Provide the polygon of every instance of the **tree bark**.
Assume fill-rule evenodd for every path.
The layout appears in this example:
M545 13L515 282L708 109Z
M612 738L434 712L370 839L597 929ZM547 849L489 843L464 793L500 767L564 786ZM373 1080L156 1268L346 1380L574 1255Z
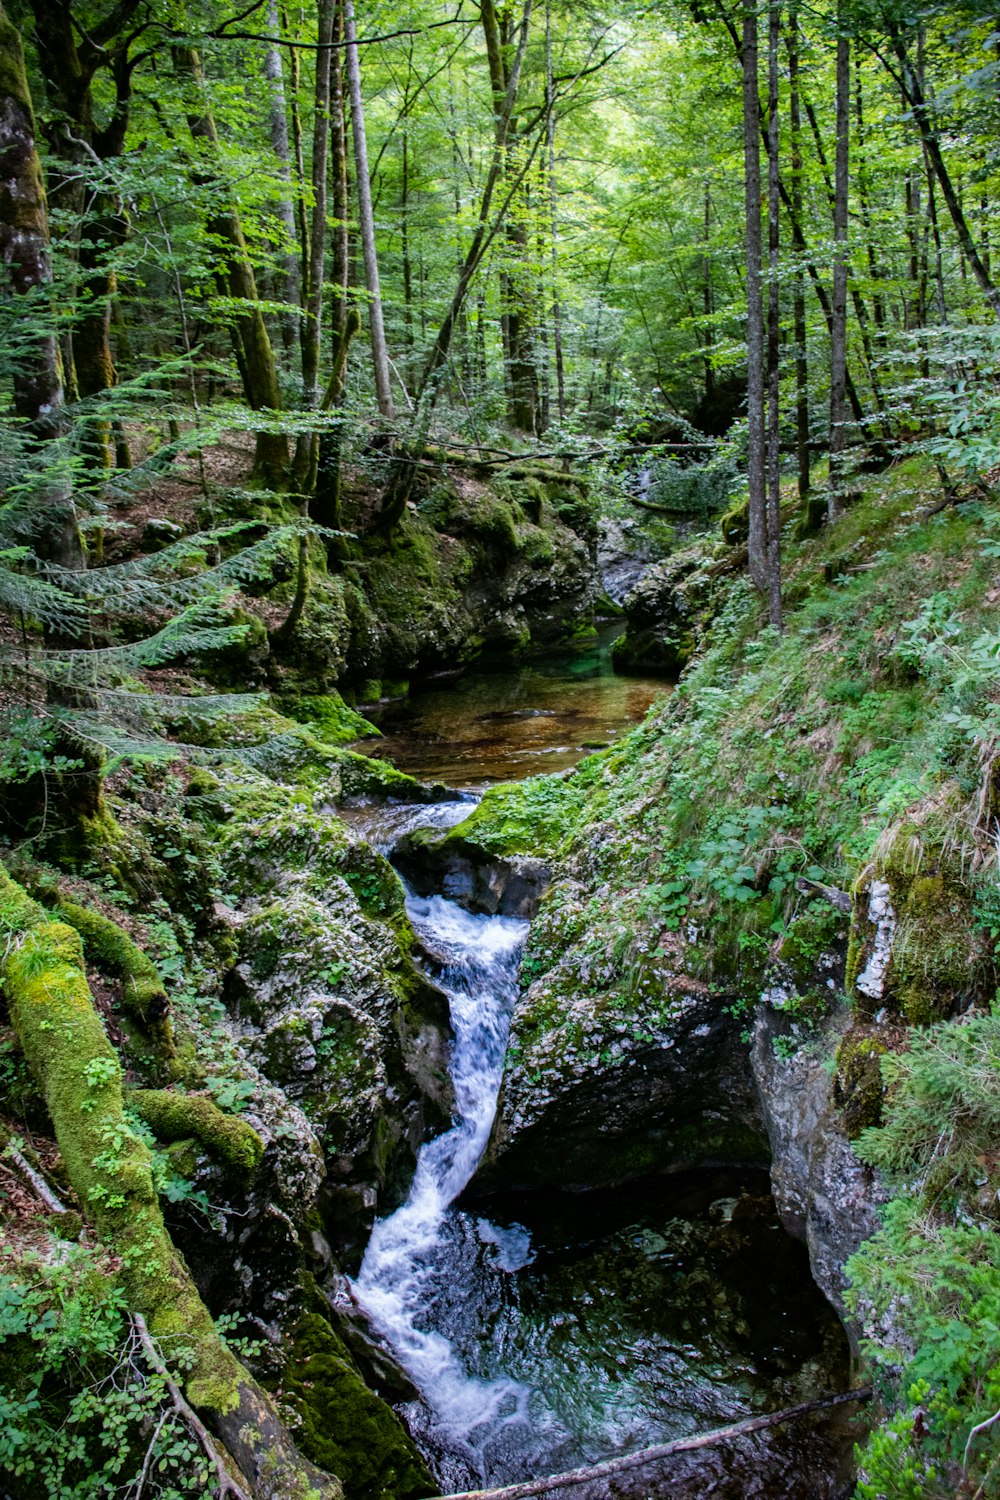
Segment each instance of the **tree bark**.
M804 283L801 269L796 268L793 281L793 328L795 344L796 434L796 451L799 498L804 500L811 488L809 433L809 400L807 332ZM792 218L801 223L802 207L801 107L799 84L799 38L797 6L793 5L789 12L787 47L789 71L789 113L792 151L791 174Z
M27 538L39 558L63 568L82 569L84 557L67 462L59 463L49 445L64 434L65 423L61 365L50 300L51 272L47 202L37 146L35 120L26 76L20 36L0 4L0 269L7 289L25 302L24 349L13 391L14 411L27 425L28 442L45 461L45 477Z
M828 519L832 522L841 510L844 482L844 457L846 446L846 331L847 320L849 143L850 117L850 49L842 0L838 6L838 34L836 52L836 134L834 224L834 261L832 307L830 385L830 410Z
M547 157L550 219L550 261L552 284L552 330L557 392L558 411L560 423L565 422L566 412L565 381L561 305L559 291L559 235L557 186L555 166L555 93L553 77L551 19L551 0L546 0L545 34L546 40Z
M319 373L322 332L323 294L326 259L328 164L331 113L330 108L332 53L337 5L336 0L319 0L315 78L312 171L312 207L306 280L303 290L303 320L301 348L304 405L314 410L319 402ZM302 433L297 441L294 469L300 485L308 495L318 459L318 434Z
M346 67L351 105L351 121L354 147L358 206L368 304L369 324L377 402L382 416L389 420L394 420L395 412L391 389L388 355L384 326L367 153L360 68L356 39L353 0L343 0L343 18L346 47Z
M995 286L974 242L957 193L941 151L938 135L932 121L923 85L910 59L902 31L891 21L888 25L888 33L901 69L900 81L905 98L911 109L929 160L954 227L964 256L988 305L995 316L1000 317L1000 290Z
M110 342L111 304L116 289L112 255L127 239L128 225L121 206L108 191L88 189L87 175L95 163L111 159L121 151L129 118L132 68L128 55L130 39L122 36L139 0L125 0L104 21L93 20L87 33L76 28L69 5L56 6L32 0L39 60L52 107L46 132L54 159L50 176L50 206L68 213L77 228L73 257L79 272L71 345L76 398L95 398L116 384L117 378ZM90 479L100 481L116 462L111 422L95 414L84 421L78 438ZM100 69L108 75L114 102L103 126L95 118L93 80Z
M747 323L747 382L749 525L749 569L752 582L762 593L767 591L768 578L765 464L765 380L763 318L760 143L760 107L758 89L758 28L754 0L744 0L741 55L742 67Z
M206 226L210 235L223 244L215 272L219 285L237 305L233 315L233 338L246 398L253 410L276 412L281 409L281 397L273 351L260 305L254 273L236 206L230 204L211 212ZM192 139L202 147L209 166L202 179L212 181L218 153L218 135L208 102L200 60L194 48L183 44L174 44L172 51L176 72L188 82L190 93L187 119ZM289 458L287 439L283 433L261 430L256 435L255 473L269 487L280 488L287 478Z
M771 0L769 11L768 44L768 310L767 349L767 489L766 502L767 566L767 587L770 624L781 629L780 506L780 420L779 397L780 365L780 311L778 279L780 244L779 137L779 76L780 0Z
M278 203L278 214L285 231L283 297L290 311L282 318L282 335L286 356L290 356L296 341L297 313L300 300L299 259L296 250L296 227L292 193L291 155L281 49L276 43L268 43L265 55L265 75L269 90L270 125L271 143L285 189ZM280 35L280 19L277 0L268 0L267 25L269 33L276 37Z
M481 10L494 99L494 142L491 163L482 192L475 231L461 267L452 300L426 362L417 395L418 405L436 400L437 377L447 360L453 334L471 282L509 205L510 193L497 219L491 224L490 215L494 194L504 166L507 139L518 91L533 0L525 0L518 45L504 90L503 84L504 72L498 56L499 32L491 0L484 0Z

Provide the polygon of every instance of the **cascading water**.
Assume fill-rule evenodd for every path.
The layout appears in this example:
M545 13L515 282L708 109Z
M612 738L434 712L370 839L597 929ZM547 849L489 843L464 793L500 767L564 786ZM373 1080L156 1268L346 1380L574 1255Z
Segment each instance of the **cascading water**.
M451 1063L457 1119L452 1129L422 1147L409 1197L395 1215L377 1222L353 1289L359 1301L388 1339L431 1408L429 1438L436 1447L451 1447L478 1480L489 1471L489 1445L498 1430L527 1419L528 1389L511 1380L484 1381L468 1375L449 1340L428 1325L428 1312L433 1316L434 1282L447 1271L452 1246L445 1222L451 1205L469 1181L485 1148L494 1116L516 986L516 970L528 923L514 918L474 916L441 896L422 898L409 893L406 911L448 997L455 1039Z
M448 995L454 1034L452 1069L457 1116L451 1129L423 1146L407 1202L375 1227L353 1290L358 1302L389 1343L421 1395L402 1412L444 1491L529 1479L707 1428L814 1394L843 1362L843 1337L812 1284L803 1251L780 1230L765 1181L708 1177L686 1187L655 1180L618 1190L517 1203L506 1223L491 1222L455 1205L486 1147L496 1107L526 921L470 914L449 899L408 894L407 907L430 975ZM827 1481L838 1460L813 1431L804 1448L794 1436L771 1437L761 1471L730 1473L725 1453L699 1457L697 1471L661 1490L645 1476L616 1494L789 1500L822 1500L839 1492ZM469 801L432 806L354 810L350 818L363 838L385 849L415 826L451 827L471 810ZM603 1500L609 1491L599 1489L582 1500Z

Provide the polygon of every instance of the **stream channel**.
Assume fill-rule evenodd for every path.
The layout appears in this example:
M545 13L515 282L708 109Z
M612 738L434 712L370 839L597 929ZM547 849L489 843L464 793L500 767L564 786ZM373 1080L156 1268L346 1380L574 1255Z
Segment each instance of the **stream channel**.
M451 1066L457 1111L451 1129L422 1146L410 1194L394 1214L377 1222L353 1287L354 1296L421 1394L400 1410L444 1492L506 1484L555 1473L844 1389L849 1355L840 1324L811 1279L806 1251L779 1226L765 1172L649 1178L608 1192L528 1194L464 1207L461 1199L490 1137L527 921L474 914L440 895L420 896L407 890L407 906L427 973L448 995L454 1034ZM599 656L499 676L480 674L408 701L400 738L364 746L419 776L473 786L573 763L591 739L609 739L634 723L663 685L614 679ZM851 1432L843 1419L772 1429L745 1441L672 1460L669 1470L648 1469L568 1490L576 1500L618 1496L755 1500L829 1500L850 1493ZM358 808L346 814L361 835L391 855L394 842L416 826L451 827L469 813L475 795L465 790L459 800L433 805Z

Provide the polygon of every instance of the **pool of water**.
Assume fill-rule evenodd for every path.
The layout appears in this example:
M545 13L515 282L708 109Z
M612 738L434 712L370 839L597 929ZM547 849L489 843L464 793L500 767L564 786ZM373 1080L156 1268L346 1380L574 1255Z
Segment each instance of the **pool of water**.
M407 698L364 707L364 713L381 731L381 737L358 741L353 748L390 761L398 768L421 779L467 789L563 769L576 763L590 749L603 747L641 720L656 697L671 690L661 679L618 676L610 665L614 633L605 636L591 649L491 672L473 671L415 689Z

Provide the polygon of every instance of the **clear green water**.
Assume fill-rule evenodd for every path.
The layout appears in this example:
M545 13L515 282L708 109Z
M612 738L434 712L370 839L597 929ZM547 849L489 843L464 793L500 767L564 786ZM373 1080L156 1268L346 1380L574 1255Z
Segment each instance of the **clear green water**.
M613 672L609 658L613 636L607 636L593 649L492 672L475 671L415 689L406 699L365 707L364 712L382 730L382 738L361 740L353 748L385 759L417 778L468 788L560 770L576 763L589 749L605 745L642 719L655 697L670 690L663 680L620 676Z

